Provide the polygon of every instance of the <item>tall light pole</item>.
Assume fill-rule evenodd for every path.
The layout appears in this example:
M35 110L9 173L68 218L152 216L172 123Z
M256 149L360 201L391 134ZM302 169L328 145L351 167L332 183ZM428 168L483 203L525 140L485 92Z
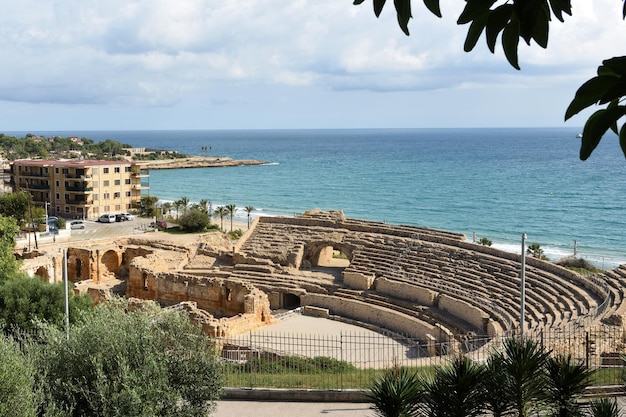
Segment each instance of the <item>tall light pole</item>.
M520 329L521 338L524 339L525 321L525 287L526 249L526 233L522 234L521 255L521 263L520 280L521 278L520 289L521 296L520 305Z

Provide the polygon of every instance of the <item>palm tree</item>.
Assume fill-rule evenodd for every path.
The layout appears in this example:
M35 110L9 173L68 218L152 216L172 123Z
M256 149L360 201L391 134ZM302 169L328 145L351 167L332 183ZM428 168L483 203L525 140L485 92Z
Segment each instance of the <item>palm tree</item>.
M182 204L180 200L177 200L173 202L173 205L176 210L176 220L178 220L179 214L180 209Z
M458 356L447 365L435 367L435 374L424 379L422 383L422 400L423 414L430 417L475 417L483 415L485 408L486 395L482 381L486 373L486 368L482 365L476 364L464 356Z
M541 247L539 243L531 243L527 249L527 254L528 254L535 258L539 259L543 259L545 258L543 249Z
M219 206L214 210L214 214L220 217L221 225L220 229L223 230L223 221L224 217L228 214L227 208L223 206Z
M381 376L374 380L367 396L370 398L373 407L378 417L408 417L417 416L420 397L419 381L417 375L408 371L407 368L397 367L398 366L385 370Z
M586 388L593 373L584 364L576 363L572 363L571 355L560 354L555 357L548 357L546 364L546 373L548 381L546 392L548 401L553 410L551 415L555 417L572 417L581 415L582 407L578 400Z
M163 214L169 216L170 213L173 206L172 203L168 202L166 202L162 204L162 206Z
M208 215L209 209L208 204L209 206L209 201L206 199L201 199L198 204L199 209L205 213L207 213Z
M248 205L249 206L245 206L244 210L245 210L247 214L248 228L250 228L250 220L251 212L252 212L256 209L252 206Z
M230 230L232 233L233 229L233 219L236 209L236 205L234 204L230 204L224 207L226 208L228 214L230 217Z
M189 205L189 198L187 197L182 197L179 201L183 210L183 213L186 213L187 210Z

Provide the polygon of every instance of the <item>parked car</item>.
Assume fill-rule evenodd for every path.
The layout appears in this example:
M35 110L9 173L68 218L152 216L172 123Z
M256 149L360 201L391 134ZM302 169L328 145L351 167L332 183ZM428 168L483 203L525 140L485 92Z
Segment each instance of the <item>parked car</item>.
M131 221L135 220L135 216L129 213L123 213L122 215L127 221Z
M164 229L168 227L167 223L165 220L159 219L155 221L157 222L152 222L150 223L150 227L156 227Z
M115 217L115 221L118 222L126 221L125 215L123 214L116 214Z
M70 222L70 229L85 229L86 227L85 223L81 220L75 220Z
M116 219L116 216L113 214L104 214L99 217L98 221L102 223L115 223Z

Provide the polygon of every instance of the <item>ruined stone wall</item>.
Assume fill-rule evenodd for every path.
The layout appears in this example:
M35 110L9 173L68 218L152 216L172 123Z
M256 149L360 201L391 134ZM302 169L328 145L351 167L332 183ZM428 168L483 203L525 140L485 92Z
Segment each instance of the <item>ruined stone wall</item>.
M430 289L424 288L412 283L406 283L379 277L375 283L375 287L376 291L389 296L416 302L430 307L434 305L438 292Z
M489 314L465 301L454 298L444 294L439 297L438 306L441 310L446 311L459 318L464 320L483 332L487 332L487 324L489 320Z
M183 302L194 302L198 308L206 311L218 319L224 318L207 326L216 334L228 333L234 334L268 324L271 320L270 304L267 295L263 292L249 284L216 278L199 277L176 272L158 272L158 262L152 262L156 257L151 255L146 258L138 258L131 262L127 284L126 296L155 301L162 305L172 305Z

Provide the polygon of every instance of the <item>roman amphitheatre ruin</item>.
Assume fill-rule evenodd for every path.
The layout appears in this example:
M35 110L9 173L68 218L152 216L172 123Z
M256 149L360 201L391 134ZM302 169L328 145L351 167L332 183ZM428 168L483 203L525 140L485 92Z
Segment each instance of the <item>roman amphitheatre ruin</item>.
M163 233L135 235L110 241L68 246L68 276L77 291L87 292L96 300L106 299L111 292L142 300L154 300L165 306L186 308L210 335L231 336L272 324L280 312L297 309L311 315L347 321L383 331L412 335L427 345L435 346L437 342L461 343L465 339L482 337L487 339L520 330L520 256L467 241L465 235L420 227L397 225L348 218L340 211L313 210L297 217L259 217L235 243L220 233L208 233L196 237L176 240L161 239ZM626 278L626 265L587 278L550 262L526 258L524 330L530 334L548 330L600 327L621 327L626 305L623 301ZM24 269L51 282L62 280L62 256L55 251L24 260ZM604 340L596 355L622 350L624 337L613 340Z

